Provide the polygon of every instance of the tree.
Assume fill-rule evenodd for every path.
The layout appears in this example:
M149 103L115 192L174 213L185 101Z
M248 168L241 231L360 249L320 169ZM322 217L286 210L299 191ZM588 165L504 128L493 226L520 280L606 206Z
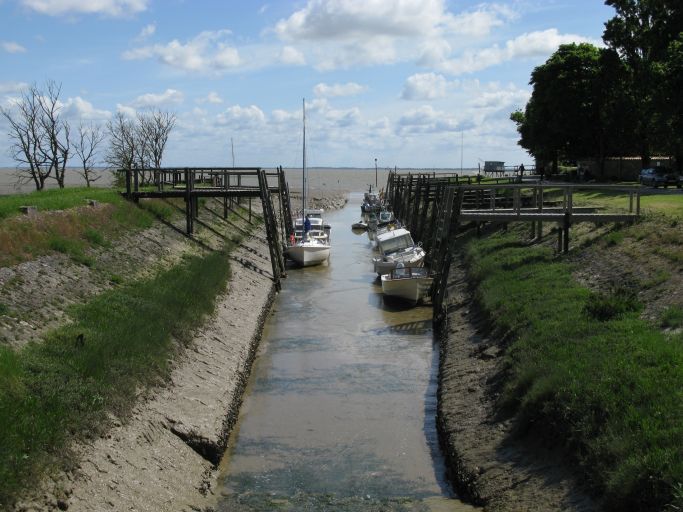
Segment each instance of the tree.
M114 119L108 123L108 130L110 137L110 145L106 158L107 163L111 166L118 169L137 169L141 170L160 167L167 141L171 131L175 124L176 118L174 114L158 110L144 113L138 113L134 120L127 118L121 113L117 113ZM154 175L152 172L143 171L141 175L142 185L150 184Z
M557 171L558 159L575 159L592 155L600 132L599 104L601 91L597 81L600 75L600 50L592 45L584 43L562 45L545 63L535 68L532 73L530 83L533 87L532 95L523 113L519 111L512 114L511 119L517 123L521 138L519 143L537 158L553 160L553 170Z
M666 124L662 119L667 117L665 107L658 99L658 91L660 84L657 80L659 70L667 59L671 43L678 38L683 30L683 7L680 0L606 0L606 4L615 8L616 16L607 22L603 38L606 44L617 52L629 69L630 75L628 82L633 91L636 119L635 130L640 142L640 152L644 167L649 165L650 157L654 149L662 149L661 142L667 139Z
M20 182L33 181L37 190L42 190L50 177L56 179L60 187L64 187L64 181L70 148L70 128L68 122L61 117L62 104L59 100L61 86L52 81L47 81L44 92L34 84L22 93L20 99L10 108L0 107L0 112L10 125L9 137L13 141L10 148L11 155L18 164L18 177Z
M105 132L100 125L91 124L87 127L81 122L78 128L78 138L74 146L74 151L81 161L81 169L80 173L85 180L88 188L93 183L102 177L94 175L94 169L99 147L104 140L106 136Z

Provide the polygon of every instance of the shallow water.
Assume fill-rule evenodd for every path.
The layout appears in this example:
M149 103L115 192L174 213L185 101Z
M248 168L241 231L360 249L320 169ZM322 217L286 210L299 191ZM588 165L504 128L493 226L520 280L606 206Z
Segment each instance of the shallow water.
M367 236L353 234L349 226L359 218L362 194L353 194L347 207L326 217L332 226L332 255L329 265L290 270L267 324L237 425L221 468L219 510L389 510L460 511L473 509L456 499L447 480L435 428L437 359L438 347L434 346L430 307L408 308L385 304L371 267L372 248Z

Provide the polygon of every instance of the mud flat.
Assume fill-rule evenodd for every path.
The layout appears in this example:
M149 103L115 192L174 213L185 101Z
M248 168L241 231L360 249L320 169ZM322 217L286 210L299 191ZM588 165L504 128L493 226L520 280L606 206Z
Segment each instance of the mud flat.
M496 512L561 510L587 512L599 509L588 496L580 492L574 476L563 468L563 454L545 448L523 445L512 440L512 422L500 416L495 406L497 395L496 387L501 377L504 350L503 341L486 336L471 321L476 312L470 310L472 303L463 266L458 264L451 272L449 287L449 314L441 333L437 423L451 478L460 494L475 504L484 505L486 511Z
M197 334L190 348L177 363L169 385L139 404L129 422L114 427L106 437L84 447L80 466L74 474L73 486L69 500L69 510L82 511L111 510L179 510L203 507L210 503L215 467L225 448L228 433L238 414L243 389L247 379L264 320L274 293L268 270L270 265L265 240L252 236L232 254L235 262L227 293L220 299L214 315Z

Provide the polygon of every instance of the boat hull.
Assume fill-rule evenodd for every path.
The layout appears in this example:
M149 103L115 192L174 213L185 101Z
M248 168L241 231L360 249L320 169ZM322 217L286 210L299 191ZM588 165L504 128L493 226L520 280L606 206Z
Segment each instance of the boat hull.
M426 255L425 251L420 248L416 248L416 250L393 257L389 257L386 261L380 256L373 258L374 271L379 275L387 274L391 272L391 270L395 269L398 263L403 263L404 267L416 268L423 267L424 263L424 259Z
M385 296L400 299L408 302L417 303L427 296L431 288L434 279L428 275L424 275L408 277L394 277L390 274L381 275L382 289Z
M285 254L293 261L297 264L304 267L317 265L321 264L329 259L330 251L330 245L304 243L291 246L286 249Z

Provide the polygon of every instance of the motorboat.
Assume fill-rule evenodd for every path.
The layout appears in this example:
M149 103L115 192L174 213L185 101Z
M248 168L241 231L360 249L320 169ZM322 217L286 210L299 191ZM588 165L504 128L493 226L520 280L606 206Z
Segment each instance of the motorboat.
M371 192L365 192L363 202L361 205L361 209L362 213L376 212L380 211L382 206L380 197L378 195Z
M328 260L330 253L330 244L309 236L306 236L305 238L286 248L285 253L289 258L297 264L303 267L311 266L320 264Z
M331 226L324 221L323 216L324 210L320 209L304 209L304 216L296 219L294 223L294 229L295 241L301 240L304 234L304 228L305 216L308 216L311 226L309 232L310 237L328 243L330 242Z
M414 303L419 302L429 295L434 279L427 268L404 267L400 262L396 268L381 276L382 291L386 297L393 297Z
M409 231L404 228L397 228L376 234L377 247L379 251L379 255L373 258L374 271L379 275L387 274L396 267L398 263L402 263L406 267L422 267L426 253L421 246L415 244Z
M398 221L395 217L393 211L389 210L382 210L377 213L370 216L368 223L368 229L372 230L376 230L380 228L388 226L392 223L396 227Z

